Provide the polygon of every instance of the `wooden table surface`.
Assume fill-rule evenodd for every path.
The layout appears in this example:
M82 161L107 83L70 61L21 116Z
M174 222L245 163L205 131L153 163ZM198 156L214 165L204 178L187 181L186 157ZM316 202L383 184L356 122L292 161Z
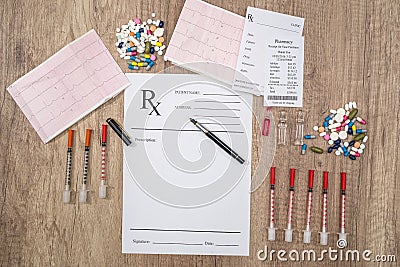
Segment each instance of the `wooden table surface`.
M317 155L310 152L305 156L299 156L299 148L292 145L278 148L273 162L277 169L277 242L267 241L269 190L266 182L251 195L251 235L250 257L156 255L126 255L121 253L122 186L122 146L116 136L111 134L108 149L109 160L107 164L110 189L108 199L97 199L97 190L90 195L89 204L80 204L74 195L72 204L66 205L61 202L65 171L67 134L63 133L45 146L6 89L14 81L41 63L71 41L94 27L116 60L125 71L126 67L115 51L115 28L135 17L148 18L153 11L166 22L165 38L169 41L183 4L184 0L117 1L97 0L91 1L3 0L0 5L1 65L0 96L0 254L1 266L207 266L318 266L322 262L280 262L275 255L273 261L258 261L257 252L267 246L269 250L315 249L318 253L325 248L318 244L321 217L320 213L322 171L330 171L329 198L330 207L328 228L330 232L329 246L335 249L339 224L340 171L346 171L348 178L347 207L348 249L371 250L372 255L395 255L399 261L400 247L399 202L399 149L400 43L400 1L342 0L331 1L315 0L245 0L239 1L213 0L209 2L244 16L248 5L305 18L304 109L306 116L305 129L307 133L330 109L342 106L349 101L357 101L360 113L368 122L369 138L364 155L355 162L329 154ZM123 121L123 93L77 123L72 128L77 130L76 144L83 144L85 128L98 129L108 116ZM288 175L290 166L296 168L298 175L294 219L294 243L285 243L283 232L286 219ZM305 218L307 175L309 169L316 169L316 183L312 226L312 245L303 245L302 240ZM397 266L393 263L331 261L326 258L322 263L334 266ZM78 190L77 179L82 168L81 145L77 145L71 187ZM254 121L253 166L257 165L261 138L258 125ZM89 175L94 178L89 183L89 188L98 189L99 168L91 168ZM290 109L288 136L293 139L295 126L294 121L296 109ZM100 162L100 146L94 146L91 161ZM151 72L158 72L171 65L159 60ZM254 111L263 112L261 98L256 98ZM99 137L96 130L94 140ZM275 118L278 110L274 109Z

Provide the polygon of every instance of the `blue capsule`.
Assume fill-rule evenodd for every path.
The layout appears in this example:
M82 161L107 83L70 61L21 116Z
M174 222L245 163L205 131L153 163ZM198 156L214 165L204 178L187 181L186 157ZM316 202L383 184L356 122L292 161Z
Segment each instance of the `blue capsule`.
M127 47L127 52L133 52L137 50L136 46L128 48Z
M130 56L130 59L135 61L136 62L141 62L140 59L139 59L134 56Z
M146 68L146 71L150 70L154 64L154 61L151 61Z
M341 141L339 138L338 140L334 141L334 143L340 145Z
M325 118L326 123L327 122L332 119L335 115L336 114L331 114Z
M353 140L349 142L349 147L353 146L355 144L355 140Z
M162 28L164 26L164 22L162 21L160 21L158 27Z
M356 134L365 133L367 133L367 129L357 129L356 132Z
M122 48L123 46L123 42L121 42L118 44L118 48Z
M144 28L140 28L139 31L139 33L143 33L144 32Z
M348 134L351 135L353 134L353 132L351 128L348 129Z
M137 70L140 68L138 66L128 65L128 68L133 70Z
M328 153L332 153L333 149L333 147L329 147L327 151Z
M356 160L356 157L353 155L349 155L349 158L352 160Z
M307 139L314 139L317 138L313 135L305 135L304 138Z
M301 150L301 155L305 155L307 147L307 145L305 144L303 144Z
M335 144L332 148L335 149L337 149L341 146L339 144Z
M151 46L150 50L150 54L154 54L155 51L153 46L152 48Z
M329 125L328 121L324 121L323 125L324 127L328 127Z
M356 120L356 118L353 118L348 124L349 127L352 127L354 124Z

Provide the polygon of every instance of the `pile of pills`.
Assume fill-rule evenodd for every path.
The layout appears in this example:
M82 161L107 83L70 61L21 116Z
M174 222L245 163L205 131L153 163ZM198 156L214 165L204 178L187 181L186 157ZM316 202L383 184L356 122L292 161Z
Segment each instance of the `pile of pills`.
M128 24L122 25L121 29L117 27L116 32L117 42L114 44L117 46L117 50L121 58L127 60L128 68L133 70L137 70L142 67L149 71L155 63L156 55L162 56L163 52L166 47L164 44L164 22L161 20L155 20L156 15L152 12L152 18L147 19L145 22L137 18L128 22Z
M330 145L327 151L329 153L334 152L338 156L343 155L350 158L351 160L355 160L363 153L366 146L365 144L368 140L367 129L360 128L366 125L366 121L359 116L356 102L348 102L344 108L334 109L330 110L330 114L323 121L322 125L313 127L314 131L318 132L321 137ZM323 153L323 149L315 146L310 148L313 152L321 154ZM315 139L315 135L305 135L304 139ZM301 153L304 155L307 147L304 143Z

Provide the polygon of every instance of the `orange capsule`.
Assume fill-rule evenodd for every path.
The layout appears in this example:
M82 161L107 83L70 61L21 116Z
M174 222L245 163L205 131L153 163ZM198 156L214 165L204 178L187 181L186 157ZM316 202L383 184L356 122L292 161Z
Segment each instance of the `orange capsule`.
M129 33L130 36L134 36L134 33L132 32Z
M163 37L159 37L158 41L161 43L163 43L164 42L164 38Z
M131 47L135 46L133 42L131 40L129 43Z

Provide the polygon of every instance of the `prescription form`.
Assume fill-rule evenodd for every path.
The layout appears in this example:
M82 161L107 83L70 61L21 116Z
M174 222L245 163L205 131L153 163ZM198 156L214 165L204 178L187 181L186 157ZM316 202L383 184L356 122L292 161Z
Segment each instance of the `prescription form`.
M199 75L183 74L126 74L133 85L125 89L125 128L137 144L133 147L124 147L122 245L122 253L169 254L225 255L249 256L250 199L252 120L252 95L233 92L210 79ZM206 126L246 160L245 164L240 164L212 142L189 121L189 117L193 117Z

